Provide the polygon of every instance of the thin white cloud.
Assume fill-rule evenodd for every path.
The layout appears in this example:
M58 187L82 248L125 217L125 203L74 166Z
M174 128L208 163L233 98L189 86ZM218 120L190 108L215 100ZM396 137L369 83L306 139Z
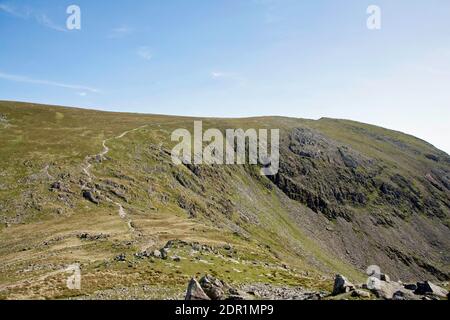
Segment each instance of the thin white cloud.
M31 10L29 7L18 8L9 4L5 3L0 3L0 11L2 11L10 15L20 18L25 19L29 17L30 17L32 11Z
M68 31L67 29L63 27L58 25L51 20L46 14L38 14L40 15L36 15L35 17L38 23L44 26L57 31L64 32Z
M240 86L245 86L247 81L240 74L231 72L215 71L214 71L210 73L210 78L214 81L223 81L232 82L237 84Z
M31 8L27 6L23 6L19 7L6 3L0 3L0 10L14 17L26 20L31 19L35 21L39 24L43 26L57 31L64 32L69 31L65 28L57 24L53 21L44 13L40 13L36 12Z
M120 27L119 27L112 29L110 35L109 33L108 38L113 39L123 38L124 37L129 35L133 33L133 29L127 26L122 26Z
M85 92L96 93L100 93L100 90L93 88L81 85L68 84L64 83L38 79L31 78L26 76L10 74L6 73L0 72L0 79L16 82L33 84L40 85L51 86L63 88Z
M211 78L214 79L218 79L223 78L227 76L225 73L221 72L211 72Z
M228 79L233 80L242 80L240 76L238 74L230 72L214 71L212 73L211 71L210 77L214 80Z
M142 58L143 59L147 60L151 60L153 56L153 55L150 48L146 46L142 46L138 48L137 52L138 56Z

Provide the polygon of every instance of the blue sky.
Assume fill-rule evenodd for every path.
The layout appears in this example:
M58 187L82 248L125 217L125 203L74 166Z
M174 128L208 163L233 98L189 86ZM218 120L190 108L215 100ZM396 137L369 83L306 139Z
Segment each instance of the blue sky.
M280 115L317 119L321 117L345 118L375 124L409 133L424 139L450 153L449 123L450 112L450 1L446 0L314 0L138 0L130 1L0 0L0 99L25 101L83 107L105 110L168 114L236 117L262 115ZM67 16L66 9L71 3L81 7L81 30L70 31L65 28ZM367 30L367 6L377 4L382 10L382 30Z

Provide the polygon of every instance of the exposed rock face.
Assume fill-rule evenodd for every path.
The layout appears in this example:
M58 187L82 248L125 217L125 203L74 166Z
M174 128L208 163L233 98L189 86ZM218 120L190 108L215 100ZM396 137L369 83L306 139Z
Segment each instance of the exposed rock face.
M338 295L343 293L347 293L354 290L355 288L355 286L350 282L349 282L347 278L341 275L336 275L333 291L332 295Z
M206 294L196 279L193 278L189 283L186 295L185 300L211 300Z
M307 128L297 128L292 131L287 140L283 142L282 154L279 173L272 179L290 198L304 203L315 212L321 212L331 219L342 217L351 220L348 208L344 208L345 205L365 205L367 201L367 189L372 187L370 183L370 174L376 170L375 161L362 155L349 147L332 140L318 132ZM367 168L368 172L366 176L354 170L362 167Z
M407 280L413 280L431 276L441 281L450 280L449 268L444 268L448 263L437 248L450 248L448 224L450 209L450 167L441 158L449 159L448 155L438 151L432 156L428 153L421 154L420 149L394 138L386 132L375 133L350 122L341 123L325 118L326 126L336 126L335 130L352 130L356 136L369 140L379 141L396 149L401 154L396 161L402 162L401 157L414 158L414 168L422 168L411 173L404 170L393 170L383 158L373 157L370 153L313 128L300 127L284 132L280 149L280 169L277 175L268 178L290 198L304 204L315 212L323 215L331 221L337 222L333 229L334 236L341 237L343 243L354 245L354 250L339 245L329 237L323 236L322 240L331 246L333 251L361 265L365 264L376 256L376 263L392 275Z

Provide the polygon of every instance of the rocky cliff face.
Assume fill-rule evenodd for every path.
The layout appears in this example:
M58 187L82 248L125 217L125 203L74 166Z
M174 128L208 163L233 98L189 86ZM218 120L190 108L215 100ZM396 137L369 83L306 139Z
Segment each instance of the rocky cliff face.
M423 143L425 150L413 146L402 141L391 138L386 130L386 136L361 129L361 124L351 123L351 129L355 135L365 136L368 144L380 142L398 150L399 155L377 157L371 152L364 152L361 146L333 139L317 130L306 127L295 128L286 134L282 144L280 172L272 178L273 183L292 199L305 205L316 213L323 215L335 224L334 233L336 238L325 240L332 248L361 266L370 261L376 262L399 278L431 275L441 280L448 280L449 251L448 222L450 207L450 196L449 179L450 175L449 156Z

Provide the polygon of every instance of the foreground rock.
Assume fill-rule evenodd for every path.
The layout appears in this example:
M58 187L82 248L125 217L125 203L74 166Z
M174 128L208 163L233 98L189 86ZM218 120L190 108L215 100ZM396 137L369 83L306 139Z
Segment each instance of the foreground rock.
M221 281L211 276L207 275L200 280L200 284L203 289L208 296L209 297L213 300L221 300L223 299L225 294L225 290L230 289L225 286Z
M424 281L426 282L421 282L417 283L417 289L415 290L415 294L422 295L434 295L442 298L446 298L448 296L449 292L443 288L440 287L428 281Z
M349 282L347 278L341 275L336 275L333 291L332 295L337 295L350 292L351 291L355 290L355 286L350 282Z
M382 299L389 300L393 299L395 294L398 292L402 292L406 293L408 291L402 285L396 282L394 282L380 281L378 286L375 288L371 289L371 290L378 298Z
M340 296L343 298L349 297L349 292L352 297L363 298L371 298L370 292L378 299L391 300L419 300L440 299L444 299L448 297L448 291L428 281L405 285L399 282L390 281L389 275L385 275L376 281L370 284L361 284L356 286L358 289L343 276L341 275L336 275L333 293L332 296ZM366 289L366 290L361 290L361 288Z
M87 200L93 203L94 204L98 205L99 204L99 200L94 196L93 192L89 190L85 190L84 192L83 190L83 197Z
M330 293L325 292L306 291L302 288L290 287L279 287L267 284L250 284L241 286L238 288L233 288L226 283L210 275L206 275L199 280L198 282L194 279L189 283L186 295L186 300L253 300L257 299L266 300L321 300ZM195 297L204 297L201 299L192 299Z
M237 289L231 287L224 282L210 275L205 275L207 276L202 277L198 283L197 280L193 279L189 283L186 295L186 300L248 300L252 298L251 296Z
M241 287L242 290L253 297L253 299L272 300L321 300L330 294L329 292L321 291L316 291L306 290L300 287L291 287L277 286L266 284L259 283L261 284L248 284Z
M211 300L205 293L197 280L193 278L189 283L186 294L185 300Z
M371 296L370 292L363 290L359 289L352 291L352 295L353 297L369 299L371 298Z

